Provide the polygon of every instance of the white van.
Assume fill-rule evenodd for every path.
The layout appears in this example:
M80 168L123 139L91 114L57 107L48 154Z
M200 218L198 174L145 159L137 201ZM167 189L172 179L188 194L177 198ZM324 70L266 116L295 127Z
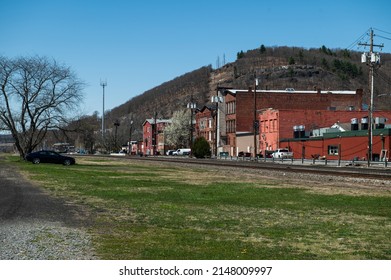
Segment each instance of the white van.
M183 149L179 149L172 153L174 154L171 155L190 155L191 151L191 149L189 148L181 148Z

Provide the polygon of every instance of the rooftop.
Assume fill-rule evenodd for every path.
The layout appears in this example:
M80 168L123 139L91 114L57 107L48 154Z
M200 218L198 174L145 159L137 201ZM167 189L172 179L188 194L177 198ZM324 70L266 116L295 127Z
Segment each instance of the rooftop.
M292 88L288 88L284 90L256 90L256 93L272 93L270 94L277 93L281 93L300 94L316 94L319 92L315 90L308 91L310 90L296 90ZM356 94L356 91L340 90L331 90L333 91L327 90L322 90L321 89L320 94L347 94L352 95ZM246 93L250 90L238 89L227 89L223 92L228 93L234 94L241 93Z

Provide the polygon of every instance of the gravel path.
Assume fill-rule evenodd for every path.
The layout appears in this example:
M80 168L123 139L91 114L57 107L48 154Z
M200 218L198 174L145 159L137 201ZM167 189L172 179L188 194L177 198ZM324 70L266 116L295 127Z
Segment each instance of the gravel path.
M24 179L14 168L9 166L0 158L0 259L5 260L69 260L96 259L91 242L91 238L85 229L88 227L88 218L83 215L83 210L75 206L66 204L65 202L59 199L51 197L43 192L39 187L35 186Z

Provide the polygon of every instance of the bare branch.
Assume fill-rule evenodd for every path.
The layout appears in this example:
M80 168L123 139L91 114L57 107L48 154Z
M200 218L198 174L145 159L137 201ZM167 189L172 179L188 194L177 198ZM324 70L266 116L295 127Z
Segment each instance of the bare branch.
M59 65L56 61L48 59L44 57L23 57L15 59L8 59L0 56L0 86L1 90L0 99L0 120L5 127L11 132L15 139L17 148L22 156L31 151L42 141L49 129L57 128L67 122L67 119L71 118L72 111L76 109L82 100L82 90L84 85L71 70L69 67Z

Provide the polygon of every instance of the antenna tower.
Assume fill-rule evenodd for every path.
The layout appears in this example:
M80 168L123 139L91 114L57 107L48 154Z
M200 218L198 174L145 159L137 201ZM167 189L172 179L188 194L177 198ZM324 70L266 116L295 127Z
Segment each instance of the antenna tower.
M105 128L104 124L105 114L105 88L107 85L107 81L105 81L107 80L103 81L101 79L100 84L102 86L103 90L103 101L102 118L102 140L104 144L105 134Z

